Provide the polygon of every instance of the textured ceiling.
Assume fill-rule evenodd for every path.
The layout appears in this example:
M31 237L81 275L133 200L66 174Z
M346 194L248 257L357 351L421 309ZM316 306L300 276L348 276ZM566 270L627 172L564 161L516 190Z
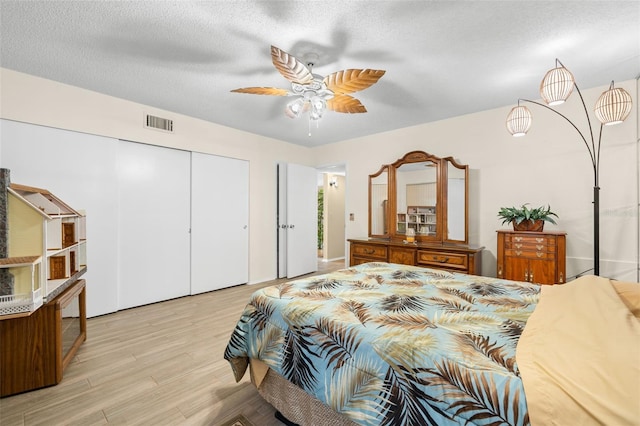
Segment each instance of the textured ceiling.
M581 89L637 78L640 73L640 1L601 1L209 1L0 1L0 66L304 146L316 146L517 103L517 97L539 98L538 85L545 73L558 57L574 74ZM319 55L313 72L323 75L347 68L370 68L387 70L378 84L354 94L368 109L368 114L341 114L328 111L308 137L308 119L290 119L282 112L289 98L230 93L232 89L251 86L291 87L271 63L270 48L272 44L301 59L307 52Z

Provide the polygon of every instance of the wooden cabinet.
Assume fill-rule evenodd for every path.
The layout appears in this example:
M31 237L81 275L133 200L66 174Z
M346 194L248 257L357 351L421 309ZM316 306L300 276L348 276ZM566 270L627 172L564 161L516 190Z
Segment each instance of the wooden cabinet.
M481 275L481 254L484 247L476 247L458 244L430 244L426 243L408 244L395 240L371 239L349 239L350 245L350 266L376 261L412 265L477 275Z
M7 396L57 384L62 380L63 372L80 346L86 339L85 280L78 280L61 293L28 316L0 319L0 397Z
M497 274L498 278L542 284L560 284L566 282L566 232L521 232L506 230L499 230L497 236Z

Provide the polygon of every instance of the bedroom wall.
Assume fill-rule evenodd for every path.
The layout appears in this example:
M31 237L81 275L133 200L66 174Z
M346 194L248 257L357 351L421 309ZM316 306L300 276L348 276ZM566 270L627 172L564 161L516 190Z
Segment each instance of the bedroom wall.
M547 225L549 230L566 230L568 255L567 276L592 268L592 210L593 174L586 149L572 128L553 114L531 104L534 122L528 136L515 139L506 132L504 120L512 105L449 119L309 149L180 115L1 68L0 117L8 119L146 143L250 160L250 282L260 282L275 277L275 231L266 224L275 223L275 164L279 160L321 167L330 164L346 164L348 178L345 182L346 200L346 216L353 212L354 220L346 220L346 238L367 236L367 176L411 150L423 150L439 156L451 155L471 168L470 241L484 246L483 275L495 276L496 230L502 227L496 216L499 207L529 203L536 205L549 203L560 216L557 226ZM639 191L638 100L638 85L636 80L615 83L634 96L634 106L630 116L623 124L605 128L601 158L601 274L625 280L638 281L638 195ZM174 119L176 132L172 135L143 128L141 122L145 112ZM579 98L574 95L557 109L571 118L581 129L586 125ZM590 109L607 85L583 91L587 105ZM362 157L362 146L366 146L367 155Z
M440 156L453 155L459 162L470 165L471 184L470 209L470 241L486 247L483 256L483 275L496 276L496 230L502 227L496 215L500 207L530 203L534 206L548 203L559 216L558 225L546 224L545 229L567 231L567 276L570 277L593 267L593 223L592 218L593 172L587 150L576 131L555 114L535 105L529 105L534 121L528 135L515 139L505 129L505 119L513 104L504 107L314 148L314 154L319 164L330 164L338 161L346 163L349 178L346 184L346 214L353 213L356 220L346 222L346 238L367 237L367 215L368 175L378 171L381 165L391 163L411 150L422 150ZM601 236L600 241L601 275L638 282L639 201L638 85L636 80L616 82L616 87L624 87L634 98L633 111L623 124L604 127L600 169ZM578 96L574 95L557 110L569 117L583 132L587 131L586 119ZM603 86L582 91L587 107L591 109L602 92L609 87ZM600 125L595 116L591 116L596 139ZM366 146L367 156L362 155L362 146Z
M173 113L6 69L0 67L0 118L132 141L240 159L249 161L250 189L250 201L249 282L254 283L272 279L276 276L276 230L275 226L276 196L276 162L283 161L312 166L310 149L218 125L201 120ZM143 121L145 113L173 119L175 132L171 134L144 128ZM63 197L61 189L47 188Z

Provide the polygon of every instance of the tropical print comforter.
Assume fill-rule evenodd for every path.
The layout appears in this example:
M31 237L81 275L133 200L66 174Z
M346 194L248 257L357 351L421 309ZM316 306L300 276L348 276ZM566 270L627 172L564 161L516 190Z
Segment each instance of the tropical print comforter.
M305 278L258 290L252 296L233 332L224 355L231 364L237 381L244 375L249 358L260 359L276 372L335 410L362 425L447 425L466 424L489 425L527 425L529 421L523 385L515 359L516 344L527 320L537 305L540 287L532 284L452 273L439 270L383 263L369 263L325 275Z

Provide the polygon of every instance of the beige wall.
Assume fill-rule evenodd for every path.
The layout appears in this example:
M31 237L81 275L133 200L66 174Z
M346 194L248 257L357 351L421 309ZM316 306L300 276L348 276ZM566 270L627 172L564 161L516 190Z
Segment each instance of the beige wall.
M592 219L593 173L588 153L577 132L557 115L531 104L534 123L526 137L514 138L505 130L505 118L513 105L495 109L314 148L318 164L346 163L347 167L346 214L353 213L356 220L346 222L346 238L367 237L368 175L377 172L382 164L389 164L411 150L422 150L440 156L454 156L459 162L470 165L471 186L470 207L470 241L486 247L483 256L483 275L496 276L496 230L502 227L496 215L500 207L529 203L533 205L550 204L560 217L557 226L547 225L549 230L563 230L567 232L567 275L571 276L593 267L593 223ZM638 194L639 190L638 87L636 80L616 82L616 87L624 87L634 97L634 106L630 116L623 124L604 128L600 167L601 206L600 239L601 275L634 281L638 281ZM586 118L578 97L575 93L567 103L557 108L571 119L581 129L587 129ZM582 92L590 111L600 94L609 87L603 86ZM596 138L599 127L598 119L591 115ZM362 147L366 147L367 156L362 156Z
M504 120L512 105L449 119L313 148L306 148L220 126L207 122L0 68L1 88L0 117L8 119L170 147L250 160L250 282L258 282L275 277L275 231L263 224L275 222L275 163L281 161L320 166L339 163L347 165L345 214L354 213L355 221L346 221L346 238L367 236L367 178L383 164L393 162L410 150L423 150L438 156L452 156L471 168L471 241L484 246L483 275L495 275L496 230L501 227L496 215L499 207L530 203L534 205L549 204L560 216L558 226L548 226L552 230L567 231L568 260L567 275L570 276L592 267L592 210L593 174L586 149L574 129L554 114L534 105L529 106L535 118L532 128L525 138L513 138L505 131ZM621 125L605 128L601 156L601 274L636 281L638 274L638 161L638 86L636 80L615 83L634 95L634 107L630 117ZM142 128L141 122L145 112L174 119L176 132L171 135ZM568 102L558 108L582 129L586 128L586 121L575 93ZM589 109L607 86L582 91ZM367 155L362 157L362 147L366 147Z
M345 257L345 178L344 176L327 173L324 176L324 235L323 256L324 260L336 260ZM334 179L338 185L332 186L328 184Z
M311 151L306 148L240 131L208 122L135 103L6 69L0 67L0 118L144 143L247 160L250 162L250 240L249 244L250 258L249 281L253 283L273 279L276 273L276 238L275 225L271 227L265 224L275 224L276 200L276 163L280 161L311 165ZM142 124L145 113L173 119L175 132L170 134L144 128Z

